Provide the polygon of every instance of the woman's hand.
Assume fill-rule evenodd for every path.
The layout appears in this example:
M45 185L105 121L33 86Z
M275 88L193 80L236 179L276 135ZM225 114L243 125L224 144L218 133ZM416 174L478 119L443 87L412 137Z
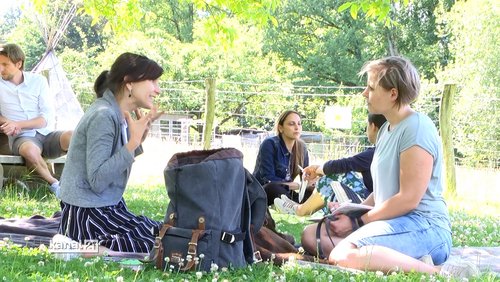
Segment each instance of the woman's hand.
M351 220L348 216L341 214L335 216L336 219L330 221L330 227L333 232L333 234L341 238L345 238L346 237L350 234L352 233L352 225Z
M311 165L303 169L303 178L308 181L310 181L314 180L319 176L316 171L319 167L319 165Z
M165 111L159 111L158 113L158 108L155 104L146 116L146 118L149 118L147 127L143 134L141 140L141 144L145 140L149 132L150 127L152 123L153 122L159 118L164 112ZM144 113L139 109L135 109L134 112L138 120L139 120L144 117Z
M139 115L136 111L137 120L132 118L129 112L124 112L125 119L128 125L129 135L129 139L126 145L129 151L132 152L138 147L139 147L142 142L149 131L149 127L151 123L151 118L147 115L143 115L139 111Z
M300 184L296 182L289 182L285 183L282 183L288 186L290 190L298 190L300 186Z

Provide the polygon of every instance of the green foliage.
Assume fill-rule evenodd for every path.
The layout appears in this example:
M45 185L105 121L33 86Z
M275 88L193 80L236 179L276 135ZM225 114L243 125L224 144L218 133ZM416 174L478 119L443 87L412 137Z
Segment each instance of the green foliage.
M105 18L106 29L116 34L121 34L140 29L144 20L147 26L155 23L159 19L158 23L164 26L182 42L191 42L193 21L195 17L199 19L206 19L204 33L207 42L215 42L216 38L224 38L230 44L235 37L234 31L225 19L229 17L236 17L244 21L258 26L262 26L273 20L270 14L280 2L276 0L259 0L245 1L223 0L209 2L198 0L145 1L133 0L126 1L112 0L83 0L83 10L94 18L94 24Z
M499 20L500 14L495 1L475 1L457 2L450 12L446 15L445 20L449 22L448 27L452 37L450 47L454 60L439 75L440 80L457 84L459 89L454 103L453 134L457 152L461 162L466 165L493 167L498 167L500 160L498 153L500 149L500 134L498 109L500 98L499 92L500 86L500 53L498 36L491 36L500 32Z
M43 39L41 31L37 23L32 20L31 18L21 17L15 29L13 29L11 33L6 36L7 42L11 43L15 43L19 45L23 50L25 54L26 58L24 66L24 70L28 71L34 68L38 62L39 62L46 50L46 45Z
M358 14L361 10L367 18L371 18L388 25L391 21L389 14L393 6L406 6L411 0L379 0L375 1L371 0L356 0L354 1L348 1L341 5L338 9L339 12L343 12L348 9L352 18L357 19Z

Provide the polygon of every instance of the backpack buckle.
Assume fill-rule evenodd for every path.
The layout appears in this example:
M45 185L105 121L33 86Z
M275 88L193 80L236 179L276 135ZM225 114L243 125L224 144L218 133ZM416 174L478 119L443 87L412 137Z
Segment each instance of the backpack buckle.
M231 244L235 242L236 240L235 236L233 234L225 232L223 232L221 237L221 241L225 242L226 243Z

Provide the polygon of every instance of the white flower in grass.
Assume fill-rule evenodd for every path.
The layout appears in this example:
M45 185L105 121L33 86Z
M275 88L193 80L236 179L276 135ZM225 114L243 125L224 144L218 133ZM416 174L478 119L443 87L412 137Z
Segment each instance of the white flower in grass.
M199 255L199 258L202 259L206 256L202 253L202 254Z
M39 247L39 249L42 253L43 252L47 251L47 248L45 244L41 244Z
M124 280L125 279L121 276L119 276L116 278L116 282L123 282Z
M198 279L198 280L202 278L203 274L201 271L197 271L199 272L195 272L197 273L195 274L197 279Z
M89 261L88 261L84 263L84 267L89 267L93 265L93 262Z
M168 256L164 258L164 261L168 263L170 260L170 258Z
M44 261L39 261L38 264L38 266L43 267L44 265Z
M4 237L3 240L5 242L9 242L10 238L9 240L9 237ZM5 277L4 276L4 278L5 278Z
M186 259L188 262L192 261L192 255L188 255L187 254Z
M243 280L247 280L247 277L244 273L242 277Z
M379 276L379 278L384 276L384 273L381 271L376 271L376 273L375 273L378 278Z
M30 241L32 239L28 236L27 236L23 239L26 241Z
M218 269L219 268L217 264L213 263L211 263L210 271L212 272L216 272Z
M227 272L228 270L228 268L226 267L224 267L222 268L221 269L222 272Z
M328 281L332 281L333 277L334 276L330 275L328 277Z

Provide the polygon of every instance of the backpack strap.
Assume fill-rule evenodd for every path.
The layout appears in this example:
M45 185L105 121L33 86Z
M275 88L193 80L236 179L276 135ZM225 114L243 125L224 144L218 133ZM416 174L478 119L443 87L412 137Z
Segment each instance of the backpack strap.
M192 236L190 241L188 244L188 249L187 254L192 256L193 258L197 256L197 246L198 240L204 232L205 230L205 218L201 216L198 220L198 229L193 229L192 232ZM185 271L191 270L194 266L195 268L195 259L187 261L187 262L185 267L180 270Z
M324 223L325 224L325 228L328 238L333 246L335 247L335 243L333 241L329 226L331 221L333 221L337 220L337 216L329 215L324 217L318 222L316 230L316 240L318 256L321 259L326 259L324 256L321 246L321 227ZM354 217L348 216L351 222L352 228L352 232L356 231L358 229L362 226L364 225L364 224L360 217Z
M221 241L228 244L232 244L239 241L243 241L244 240L246 236L246 232L236 233L232 233L223 231L220 239Z
M164 252L162 243L162 239L168 230L169 228L173 226L169 224L163 224L158 236L156 238L155 236L155 241L153 249L154 256L156 256L151 260L156 260L156 265L157 269L163 269L164 260L163 259L163 252Z
M329 226L331 221L338 219L335 217L331 218L331 216L325 216L318 222L316 230L316 247L319 259L325 259L321 246L321 228L324 223L325 225L325 229L327 233L328 238L333 246L335 246L335 242L334 244L330 231Z

